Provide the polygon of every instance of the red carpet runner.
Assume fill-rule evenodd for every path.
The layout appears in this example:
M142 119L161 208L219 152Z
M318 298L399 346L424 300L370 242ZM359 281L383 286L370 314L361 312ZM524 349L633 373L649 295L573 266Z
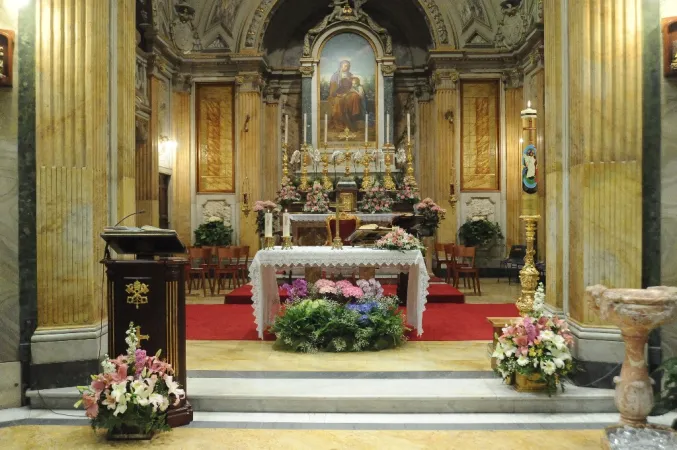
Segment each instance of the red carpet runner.
M486 321L486 317L506 317L517 316L517 310L514 304L462 304L439 303L427 305L427 309L423 316L425 333L418 339L413 332L410 340L438 341L492 340L493 336L492 326ZM187 340L256 340L257 336L252 309L251 305L226 304L228 305L187 305ZM269 336L270 340L275 336Z
M464 294L449 284L441 283L433 283L428 286L429 295L427 299L428 303L464 303ZM251 285L244 285L234 290L230 293L226 295L226 303L231 304L251 304ZM396 295L396 285L383 285L385 295ZM280 288L280 295L282 301L286 300L286 293Z

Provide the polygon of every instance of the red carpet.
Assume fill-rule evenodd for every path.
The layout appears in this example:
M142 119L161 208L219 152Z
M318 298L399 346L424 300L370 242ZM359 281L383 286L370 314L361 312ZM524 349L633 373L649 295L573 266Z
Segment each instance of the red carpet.
M517 316L517 310L514 304L462 304L438 303L427 305L427 309L424 315L424 335L418 338L412 332L410 340L436 341L492 340L493 336L492 326L486 321L486 317ZM187 305L187 340L257 340L257 334L251 305L225 304L227 305ZM267 338L274 339L274 335Z
M428 289L429 293L427 300L430 303L464 303L464 294L449 284L430 284ZM226 304L251 304L251 285L244 285L234 290L225 296ZM396 285L383 285L385 295L396 295ZM281 301L285 301L287 297L286 292L280 288L280 293Z

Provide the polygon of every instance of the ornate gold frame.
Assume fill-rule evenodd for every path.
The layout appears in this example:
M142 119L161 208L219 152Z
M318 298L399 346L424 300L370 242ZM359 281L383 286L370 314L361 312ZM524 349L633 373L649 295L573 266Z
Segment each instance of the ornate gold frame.
M332 230L330 224L332 220L335 220L335 215L329 215L325 220L327 232L327 240L325 245L330 246L332 245ZM345 212L340 212L339 217L339 221L354 220L356 224L356 229L361 226L361 219L353 214L349 214Z

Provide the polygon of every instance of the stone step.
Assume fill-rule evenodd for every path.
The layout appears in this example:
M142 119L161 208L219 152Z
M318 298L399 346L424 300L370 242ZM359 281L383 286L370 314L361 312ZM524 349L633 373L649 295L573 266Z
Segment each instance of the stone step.
M544 393L520 393L496 379L318 379L304 378L282 379L258 378L188 378L189 399L195 411L208 412L330 413L395 413L405 414L428 413L612 413L617 411L614 402L614 391L565 385L566 390L551 397ZM76 388L64 388L27 392L33 408L68 409L77 401L78 395Z

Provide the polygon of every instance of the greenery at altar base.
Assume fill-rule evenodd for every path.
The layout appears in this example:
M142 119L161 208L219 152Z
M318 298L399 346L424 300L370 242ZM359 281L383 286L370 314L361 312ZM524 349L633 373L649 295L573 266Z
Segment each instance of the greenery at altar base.
M545 390L550 395L556 393L558 384L564 392L564 378L571 374L574 369L570 348L573 344L573 337L568 328L566 321L543 313L544 299L544 289L541 282L537 290L531 315L526 315L502 329L502 335L497 337L497 342L492 357L496 358L497 364L496 370L508 384L515 383L519 391L532 391Z
M299 278L292 285L286 284L282 287L288 292L289 298L269 330L277 336L275 348L281 350L309 353L321 351L328 352L344 352L379 351L399 347L407 341L405 333L410 330L406 325L404 316L398 306L399 302L396 296L389 297L383 295L383 289L379 282L374 279L368 280L359 280L354 284L347 280L334 281L322 278L312 285Z
M194 231L195 241L195 246L199 247L206 246L227 246L231 244L232 238L232 228L224 224L223 218L212 216L206 222L202 224Z
M131 323L126 333L127 353L111 360L107 354L102 362L103 373L92 375L90 385L77 387L83 397L75 404L76 408L83 406L93 429L106 429L108 439L150 439L154 433L171 430L166 421L167 411L170 405L178 405L185 397L185 392L174 379L174 370L171 365L160 359L160 352L153 356L148 356L145 350L139 348L139 339L135 325Z

